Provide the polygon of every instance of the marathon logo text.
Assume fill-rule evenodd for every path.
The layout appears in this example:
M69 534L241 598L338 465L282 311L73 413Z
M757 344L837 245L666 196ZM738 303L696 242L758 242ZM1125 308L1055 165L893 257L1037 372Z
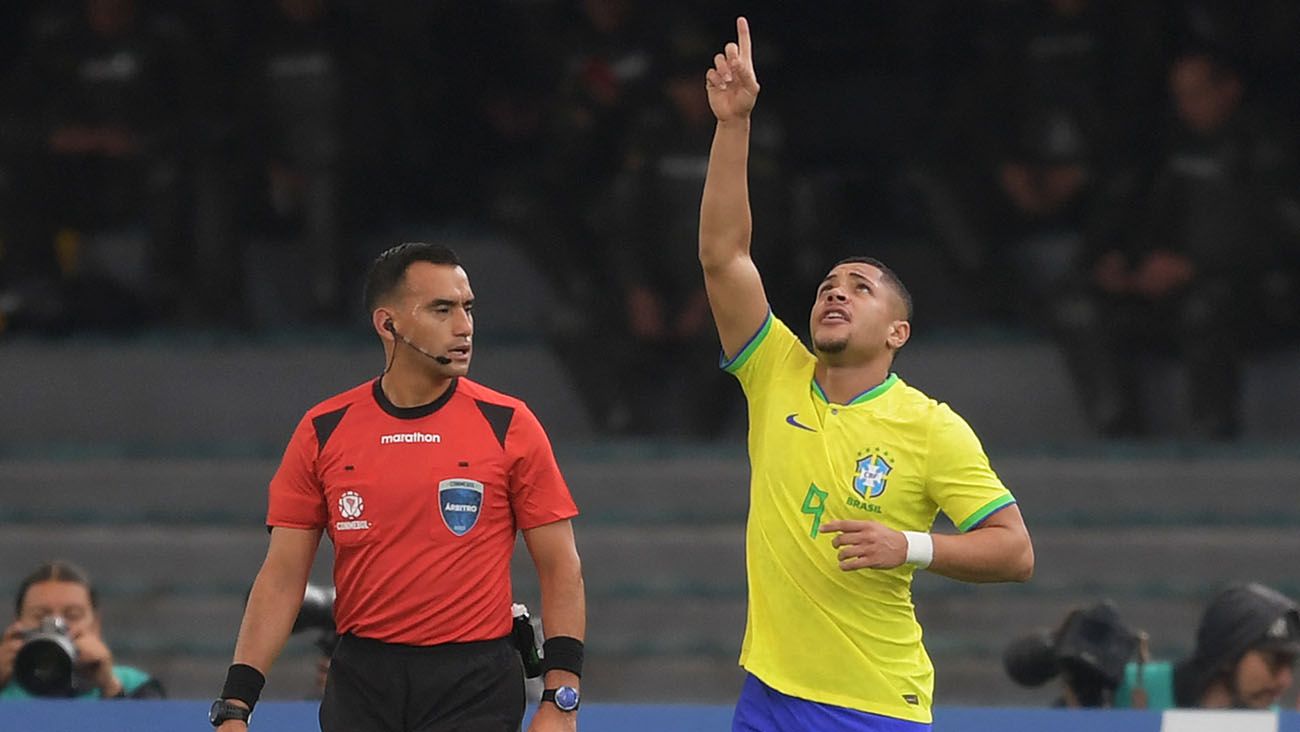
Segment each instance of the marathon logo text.
M417 443L441 443L441 435L428 433L416 432L409 433L399 433L384 435L380 436L380 444Z

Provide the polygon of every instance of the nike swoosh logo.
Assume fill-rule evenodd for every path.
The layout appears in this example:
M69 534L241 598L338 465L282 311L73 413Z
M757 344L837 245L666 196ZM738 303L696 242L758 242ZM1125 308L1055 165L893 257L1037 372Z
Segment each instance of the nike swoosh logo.
M815 429L800 423L796 420L797 412L796 413L792 413L786 417L786 422L792 426L805 430L813 432L817 432Z

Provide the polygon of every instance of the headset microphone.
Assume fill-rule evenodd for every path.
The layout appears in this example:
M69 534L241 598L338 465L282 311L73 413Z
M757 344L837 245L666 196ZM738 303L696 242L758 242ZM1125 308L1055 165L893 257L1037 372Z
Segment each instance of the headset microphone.
M452 363L452 359L439 355L433 354L416 345L396 331L391 319L385 321L384 327L398 339L399 339L409 347L442 365L448 365Z

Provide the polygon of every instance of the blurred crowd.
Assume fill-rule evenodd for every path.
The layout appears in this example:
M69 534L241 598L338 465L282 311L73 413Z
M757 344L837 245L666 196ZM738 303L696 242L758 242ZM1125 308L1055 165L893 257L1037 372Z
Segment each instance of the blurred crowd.
M897 0L809 3L649 0L10 0L0 10L0 332L66 333L155 327L265 329L357 323L359 276L374 254L417 231L493 236L516 244L556 293L546 335L576 377L598 428L616 432L717 434L736 405L722 375L706 368L717 348L695 256L698 207L713 124L701 77L740 12L750 17L764 99L755 121L751 182L756 221L754 249L776 310L797 325L824 270L841 255L870 253L892 264L916 295L918 328L998 323L1040 329L1059 341L1096 431L1109 437L1144 434L1140 367L1151 354L1186 366L1196 434L1214 439L1237 436L1242 360L1258 349L1278 346L1300 327L1300 44L1300 4L1286 0L1166 0L1131 4L1120 0Z

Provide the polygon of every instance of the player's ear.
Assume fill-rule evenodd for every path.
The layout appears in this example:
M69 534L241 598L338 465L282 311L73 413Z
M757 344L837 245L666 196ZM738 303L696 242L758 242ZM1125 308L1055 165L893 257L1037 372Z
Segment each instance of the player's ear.
M887 344L891 349L896 350L901 349L910 338L910 322L905 320L897 320L892 322L886 340Z

